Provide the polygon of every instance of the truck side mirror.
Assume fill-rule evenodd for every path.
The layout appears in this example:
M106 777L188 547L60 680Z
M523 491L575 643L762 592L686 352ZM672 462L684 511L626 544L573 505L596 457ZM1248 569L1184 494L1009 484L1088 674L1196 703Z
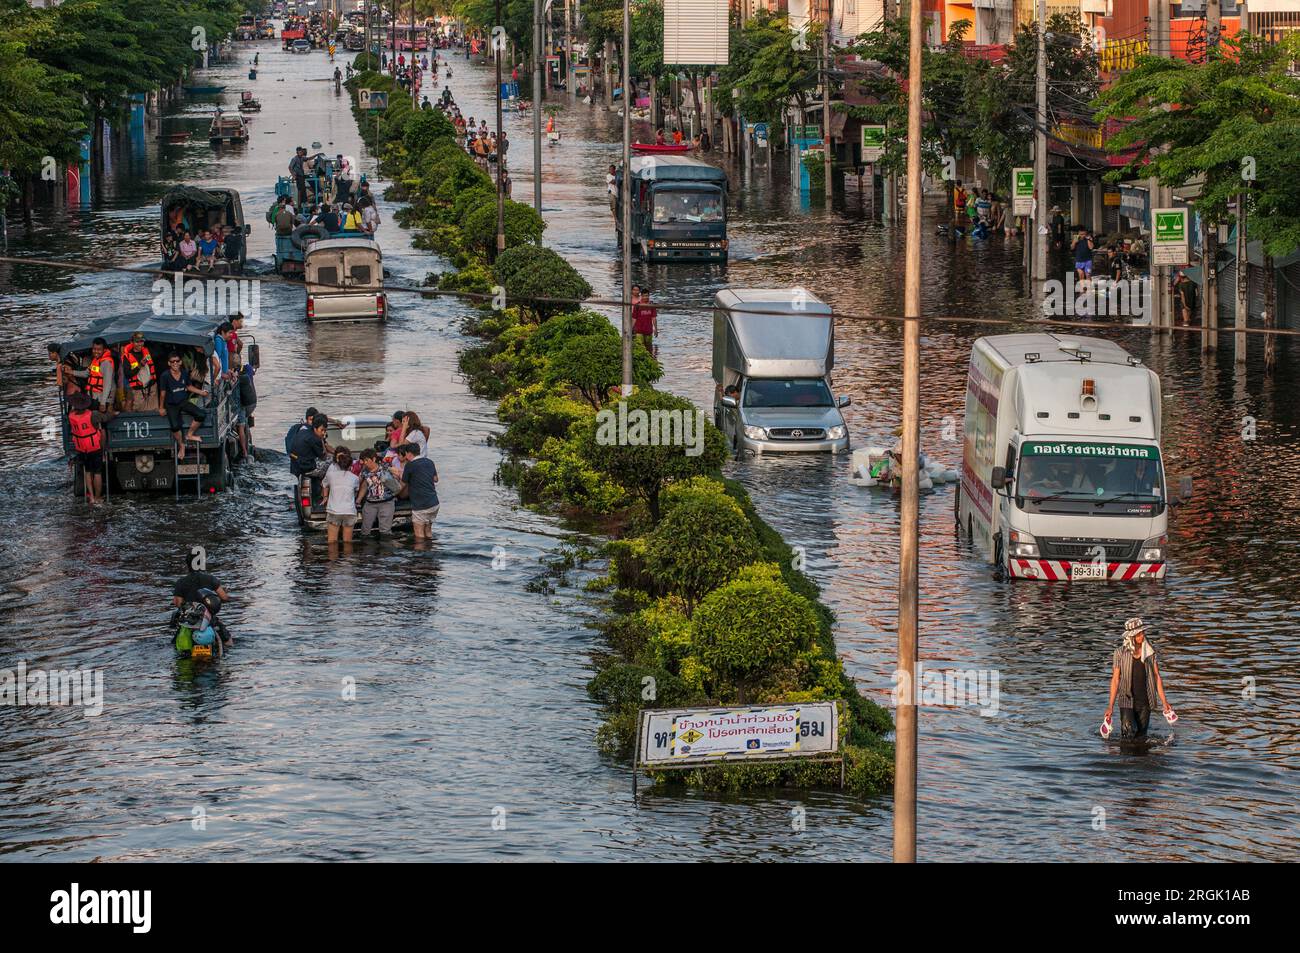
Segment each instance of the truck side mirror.
M851 405L852 401L850 396L846 395L843 395L838 398L837 407L843 408Z
M1193 479L1189 476L1184 476L1180 481L1178 494L1170 501L1170 506L1177 506L1190 501L1193 496Z
M1011 482L1004 467L1000 466L995 466L992 470L991 483L995 490L999 491L1004 490L1008 487Z
M244 235L246 236L251 234L251 224L246 224L244 227Z
M256 343L249 344L249 363L256 369L260 367L260 346Z
M733 409L737 407L737 402L735 397L731 396L723 396L721 399L721 404L725 407L731 408Z

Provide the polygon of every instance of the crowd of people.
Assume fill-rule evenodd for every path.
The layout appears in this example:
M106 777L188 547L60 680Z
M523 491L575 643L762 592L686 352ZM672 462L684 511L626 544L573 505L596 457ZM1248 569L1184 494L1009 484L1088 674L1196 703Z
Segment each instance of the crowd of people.
M243 235L236 226L218 224L196 228L192 220L192 213L184 205L178 205L169 210L167 228L162 239L162 257L164 269L172 271L201 270L210 272L219 271L237 271L242 267L243 253Z
M312 506L318 502L325 507L328 542L352 542L358 521L364 536L377 531L381 538L391 536L398 500L409 501L412 531L416 539L429 539L440 505L436 487L440 477L429 452L430 430L414 411L397 411L385 426L385 435L355 455L350 447L328 443L329 417L310 406L301 421L291 426L284 441L292 475L309 479Z
M305 147L298 146L287 167L297 195L280 195L267 212L266 221L275 227L276 235L287 236L302 224L319 224L331 233L347 230L374 234L381 222L377 204L367 179L363 176L358 177L345 156L337 155L331 163L322 153L309 158Z
M211 355L202 347L173 347L160 370L143 332L137 331L121 346L110 346L102 336L93 340L89 355L70 352L64 355L59 343L49 343L47 350L54 367L53 377L66 407L73 452L69 462L82 464L87 499L94 504L103 499L107 425L120 413L156 412L167 419L178 459L184 460L190 444L201 441L197 433L218 401L232 389L239 388L239 416L237 432L242 454L249 453L256 404L255 367L242 359L243 345L238 335L245 319L239 313L215 328Z

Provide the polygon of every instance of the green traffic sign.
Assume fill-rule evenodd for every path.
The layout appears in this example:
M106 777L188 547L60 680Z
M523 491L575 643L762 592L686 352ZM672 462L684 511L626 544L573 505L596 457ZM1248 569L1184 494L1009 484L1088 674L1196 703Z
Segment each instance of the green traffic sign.
M1162 243L1164 242L1181 243L1186 241L1186 213L1181 211L1173 212L1157 212L1155 220L1155 240Z

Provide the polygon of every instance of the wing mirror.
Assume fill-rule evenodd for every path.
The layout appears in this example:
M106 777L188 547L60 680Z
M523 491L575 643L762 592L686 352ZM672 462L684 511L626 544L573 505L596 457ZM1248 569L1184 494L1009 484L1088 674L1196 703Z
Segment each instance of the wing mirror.
M851 397L847 395L843 395L838 398L837 407L843 408L851 405L852 401Z
M723 396L721 399L721 404L725 407L734 409L738 406L736 398L731 396Z
M1012 480L1012 476L1008 474L1005 468L1001 466L995 466L992 470L991 483L995 491L1002 492L1009 490Z
M1179 506L1190 501L1193 496L1193 478L1189 476L1184 476L1180 481L1178 493L1169 501L1169 506Z

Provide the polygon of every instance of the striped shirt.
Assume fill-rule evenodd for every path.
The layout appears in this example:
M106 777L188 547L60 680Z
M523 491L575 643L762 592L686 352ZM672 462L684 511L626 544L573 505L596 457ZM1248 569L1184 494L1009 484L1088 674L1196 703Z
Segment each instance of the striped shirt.
M1145 708L1152 711L1158 710L1156 680L1157 671L1155 653L1149 642L1144 640L1142 651L1142 663L1145 667L1146 679L1146 705L1135 705L1131 694L1133 653L1125 650L1123 645L1116 649L1113 656L1113 666L1119 667L1120 677L1116 698L1116 702L1121 709L1136 709Z

